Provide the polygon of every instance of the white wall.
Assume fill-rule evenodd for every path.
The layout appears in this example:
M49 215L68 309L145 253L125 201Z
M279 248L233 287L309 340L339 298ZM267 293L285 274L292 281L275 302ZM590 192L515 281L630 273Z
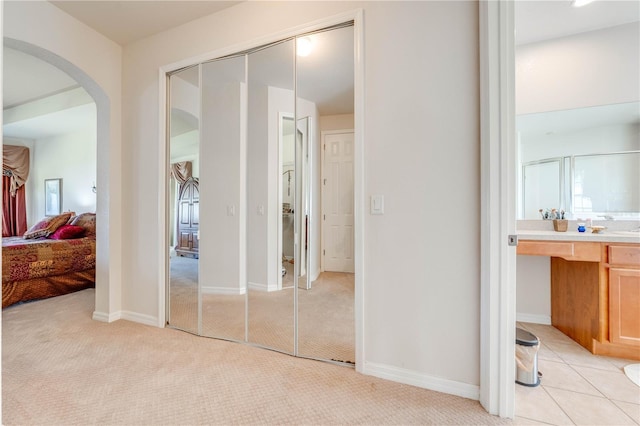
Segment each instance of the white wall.
M62 178L62 211L72 211L77 214L96 211L96 198L97 194L92 192L92 187L96 180L96 132L95 123L93 127L80 132L37 140L32 153L34 158L32 179L34 184L32 198L35 201L31 204L29 222L29 227L44 217L44 179Z
M235 81L222 80L215 67L227 65L223 62L212 62L214 72L207 72L208 67L203 67L202 115L207 118L201 122L202 135L200 147L201 168L200 172L200 217L199 282L206 292L228 294L245 294L245 235L246 223L241 188L244 181L244 152L246 152L246 139L243 127L246 115L246 84Z
M124 248L123 309L152 317L159 316L157 300L163 283L157 256L149 255L158 251L159 190L160 115L158 69L163 65L203 56L208 52L257 39L348 10L364 8L365 108L364 194L385 194L385 216L364 216L364 285L365 371L431 387L446 387L449 392L477 396L479 380L479 205L478 6L475 2L244 2L234 7L124 47L123 92L125 160L122 167L125 181L136 183L125 188L123 196L128 211L124 232L131 237Z
M517 321L545 324L551 324L550 267L550 258L546 256L529 256L517 255L516 276L517 287L516 302Z
M354 127L354 114L341 114L337 115L325 115L320 117L320 126L319 124L320 131L338 130L353 129Z
M518 46L516 50L516 115L538 112L561 110L600 105L615 104L640 100L640 22L636 22L600 30L588 32L541 42Z
M35 54L59 67L82 85L94 98L98 108L97 185L99 189L97 196L97 233L96 302L94 317L106 320L117 318L121 310L122 258L123 254L122 231L123 206L121 200L123 189L121 130L121 106L122 50L120 46L62 11L49 2L39 1L35 2L4 2L3 35L31 51L26 53ZM127 181L127 186L133 185Z

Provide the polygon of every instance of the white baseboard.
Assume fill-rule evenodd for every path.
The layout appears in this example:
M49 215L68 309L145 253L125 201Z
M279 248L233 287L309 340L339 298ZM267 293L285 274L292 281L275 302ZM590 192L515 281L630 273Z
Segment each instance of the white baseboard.
M401 383L436 391L458 396L474 400L479 400L480 392L479 386L445 379L410 370L400 368L383 364L366 362L362 371L364 374Z
M277 291L279 289L278 288L277 284L273 285L264 284L260 283L249 282L247 287L251 290L253 290L265 292Z
M128 311L120 311L109 314L101 312L94 311L92 318L97 321L109 323L122 319L126 320L156 327L159 327L158 321L159 321L157 317L146 315Z
M94 311L92 315L92 319L101 322L110 323L115 321L121 319L121 312L117 312L109 314L102 312Z
M551 317L548 315L529 314L525 313L516 313L516 321L521 322L532 323L536 324L551 325Z
M230 287L206 286L202 286L202 293L205 294L228 295L242 295L246 293L246 288Z
M159 327L159 321L157 317L147 315L129 311L121 311L121 319L152 326Z

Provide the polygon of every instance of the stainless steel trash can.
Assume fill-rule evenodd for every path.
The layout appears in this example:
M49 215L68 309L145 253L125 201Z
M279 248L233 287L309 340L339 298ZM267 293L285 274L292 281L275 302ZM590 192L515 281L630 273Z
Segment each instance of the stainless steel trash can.
M538 386L540 382L538 371L538 352L540 341L535 335L521 328L516 328L516 383L526 386L533 387Z

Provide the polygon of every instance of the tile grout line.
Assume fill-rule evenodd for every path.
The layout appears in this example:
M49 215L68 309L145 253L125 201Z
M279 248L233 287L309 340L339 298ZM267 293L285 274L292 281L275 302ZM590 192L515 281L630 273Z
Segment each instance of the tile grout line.
M553 386L546 387L556 389L563 391L603 399L608 401L626 417L636 424L640 424L615 403L616 400L610 398L594 383L580 373L576 368L577 367L613 374L624 374L618 366L608 359L596 355L590 354L598 359L605 361L617 371L607 369L594 367L589 365L576 365L569 363L566 359L562 357L562 353L558 353L549 346L545 344L545 348L558 357L559 361L541 358L546 362L554 362L558 364L564 364L569 367L597 391L602 396L593 395L571 390L561 388ZM574 420L569 415L560 404L548 391L544 384L541 383L541 387L573 424L575 424ZM567 343L557 342L569 346L577 343L572 341ZM525 326L523 328L535 334L535 330L531 330ZM542 340L539 336L540 344L542 347ZM629 403L626 401L618 401L624 403ZM530 420L538 421L539 420L531 419Z
M544 391L558 407L566 416L572 423L574 425L576 425L575 421L573 419L564 409L560 404L547 390L544 386L543 384L542 386L541 386Z

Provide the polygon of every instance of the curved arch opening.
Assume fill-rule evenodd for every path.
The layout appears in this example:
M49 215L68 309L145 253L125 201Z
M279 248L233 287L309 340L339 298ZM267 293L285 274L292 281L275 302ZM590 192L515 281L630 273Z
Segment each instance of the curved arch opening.
M4 37L3 42L5 47L11 48L35 57L54 66L67 74L77 82L91 97L94 101L96 106L96 149L97 153L96 186L96 220L98 237L96 241L96 286L94 312L93 318L107 320L98 313L100 306L108 306L108 300L102 300L108 298L109 290L110 265L108 257L109 249L109 191L109 158L110 128L110 101L105 91L84 71L66 59L50 51L36 45L21 40Z

